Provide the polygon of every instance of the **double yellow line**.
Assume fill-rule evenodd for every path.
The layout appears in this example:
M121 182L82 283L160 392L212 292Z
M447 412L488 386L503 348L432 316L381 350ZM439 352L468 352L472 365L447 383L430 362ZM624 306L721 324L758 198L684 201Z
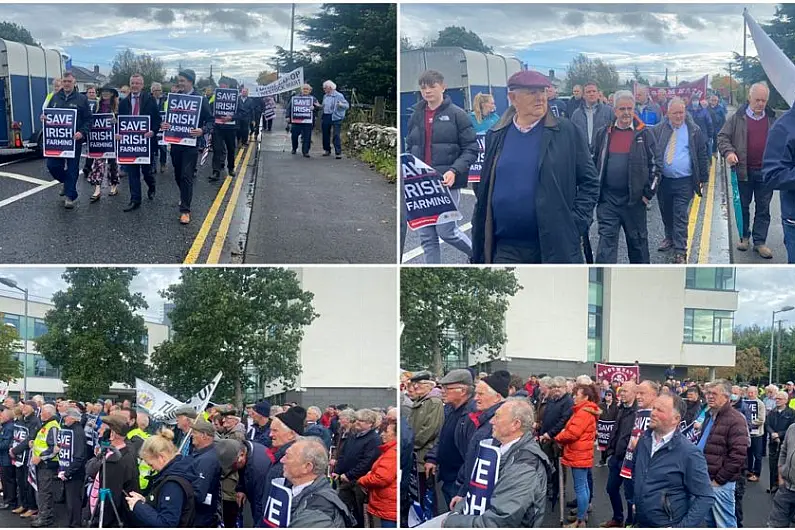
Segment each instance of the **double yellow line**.
M185 259L183 264L195 264L199 257L214 223L228 190L234 178L235 184L229 202L228 202L212 245L206 264L217 264L226 239L237 202L241 191L251 154L255 147L255 142L250 142L247 149L240 149L235 159L236 177L227 176L217 194Z
M707 189L707 195L705 199L705 211L699 241L699 250L697 263L708 263L710 246L711 228L714 203L716 176L716 168L718 161L713 159L711 166ZM694 238L696 225L699 215L702 197L696 194L691 205L688 224L688 235L687 256L690 257Z

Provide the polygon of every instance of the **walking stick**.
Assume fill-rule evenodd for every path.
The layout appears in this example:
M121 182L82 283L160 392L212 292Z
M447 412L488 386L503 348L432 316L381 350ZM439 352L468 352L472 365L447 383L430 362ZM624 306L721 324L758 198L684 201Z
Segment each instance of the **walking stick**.
M565 467L561 464L560 458L558 458L558 479L559 493L558 500L559 504L560 520L560 524L562 528L566 522L565 517L565 495L563 475L565 471Z

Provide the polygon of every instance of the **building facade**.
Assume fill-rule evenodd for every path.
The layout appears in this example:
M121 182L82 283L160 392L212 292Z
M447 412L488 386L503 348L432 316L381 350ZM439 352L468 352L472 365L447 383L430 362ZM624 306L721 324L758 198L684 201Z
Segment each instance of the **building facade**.
M27 326L25 322L25 305L23 297L3 290L0 294L0 325L12 325L16 328L21 338L16 358L25 363L25 343L27 343L27 361L25 370L27 375L27 392L29 397L41 393L47 400L66 395L66 387L60 376L60 371L48 363L44 357L36 351L34 340L47 332L47 327L44 320L46 313L54 307L49 301L35 297L29 298ZM147 348L147 354L151 355L155 347L167 339L169 335L169 327L161 323L146 321L147 336L142 339ZM120 383L113 384L108 395L101 397L135 397L135 389ZM23 379L9 383L9 394L13 397L18 397L23 387Z
M299 352L302 371L292 388L286 388L279 383L263 382L259 395L248 394L245 401L250 402L261 396L268 398L274 404L296 402L303 406L315 405L324 408L329 405L347 404L355 408L396 406L397 360L397 274L391 268L305 268L295 270L303 289L314 293L313 306L319 316L306 328Z
M499 356L492 360L479 351L461 351L461 360L484 371L505 369L522 376L542 373L567 376L593 374L595 362L632 365L636 360L640 364L642 377L661 379L666 368L675 364L679 376L685 377L687 367L719 367L734 366L733 321L738 305L735 269L727 267L711 268L547 268L517 269L516 275L523 288L511 299L505 320L507 340Z

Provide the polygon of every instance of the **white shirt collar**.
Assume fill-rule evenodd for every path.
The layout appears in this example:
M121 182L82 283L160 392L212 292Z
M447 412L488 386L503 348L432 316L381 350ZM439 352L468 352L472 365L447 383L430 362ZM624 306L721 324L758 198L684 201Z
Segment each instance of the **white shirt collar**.
M658 441L656 433L652 432L653 439L655 443L662 444L668 443L672 438L676 432L677 428L675 428L667 434L663 436L661 440Z
M521 439L521 437L505 444L500 445L499 450L501 455L503 455L514 445Z
M526 128L519 125L517 121L517 117L518 116L514 115L513 120L513 124L516 128L518 130L523 133L526 133L532 130L541 120L542 119L540 119L533 123L528 127Z
M746 106L746 115L750 118L756 121L760 121L765 118L765 110L763 110L761 116L758 117L754 115L753 111L751 110L750 106Z

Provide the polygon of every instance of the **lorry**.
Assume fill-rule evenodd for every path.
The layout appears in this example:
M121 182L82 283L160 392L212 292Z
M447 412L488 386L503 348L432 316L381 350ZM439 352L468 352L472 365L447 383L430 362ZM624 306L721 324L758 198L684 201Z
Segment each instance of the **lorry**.
M416 104L421 98L418 83L419 76L426 70L436 70L444 76L447 87L445 94L451 97L452 102L467 111L471 111L474 98L478 93L489 93L493 95L497 112L501 114L508 108L507 80L513 74L526 68L519 59L468 50L458 47L432 47L422 49L402 51L400 59L400 95L401 131L406 135L408 121Z
M53 80L62 76L64 72L64 64L62 55L58 50L32 46L0 38L0 156L30 153L42 154L42 125L39 117L45 100L51 88Z

